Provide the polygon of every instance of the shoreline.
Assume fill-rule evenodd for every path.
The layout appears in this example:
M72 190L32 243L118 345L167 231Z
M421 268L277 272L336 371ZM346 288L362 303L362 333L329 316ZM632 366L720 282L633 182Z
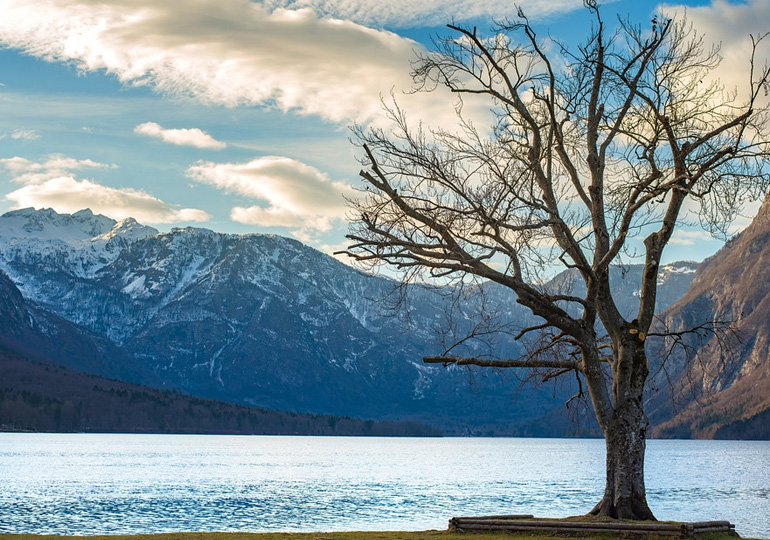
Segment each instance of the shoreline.
M334 532L174 532L128 535L112 535L108 534L88 535L46 535L15 533L0 533L0 540L150 540L554 540L561 537L545 534L498 532L457 532L446 530L428 530L426 531L356 531ZM633 537L608 533L602 533L577 537L586 540L626 540ZM733 540L737 538L724 534L710 534L699 537L708 540ZM676 538L671 536L663 537L652 535L637 536L646 540L661 538ZM764 540L748 538L744 540Z

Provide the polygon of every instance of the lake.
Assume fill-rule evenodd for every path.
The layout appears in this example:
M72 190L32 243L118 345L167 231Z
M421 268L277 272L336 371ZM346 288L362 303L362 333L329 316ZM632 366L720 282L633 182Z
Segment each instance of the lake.
M543 517L559 517L587 513L599 499L603 489L604 441L580 439L442 438L433 439L236 436L72 434L4 434L0 434L0 532L85 535L182 531L278 531L401 530L445 529L450 516L528 512ZM770 442L651 440L648 445L646 474L649 503L659 519L682 520L729 519L742 536L770 538Z

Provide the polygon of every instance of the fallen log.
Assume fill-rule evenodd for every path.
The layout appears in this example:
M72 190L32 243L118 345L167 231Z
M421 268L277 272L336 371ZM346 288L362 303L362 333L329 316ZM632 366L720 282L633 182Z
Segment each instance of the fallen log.
M620 521L584 521L541 519L534 518L530 515L494 515L490 516L476 516L454 517L449 520L449 529L453 531L490 531L533 532L538 531L556 535L561 534L571 536L590 533L612 533L620 535L644 535L675 536L683 538L694 537L701 534L720 532L736 536L734 525L727 521L707 521L684 523L671 523Z

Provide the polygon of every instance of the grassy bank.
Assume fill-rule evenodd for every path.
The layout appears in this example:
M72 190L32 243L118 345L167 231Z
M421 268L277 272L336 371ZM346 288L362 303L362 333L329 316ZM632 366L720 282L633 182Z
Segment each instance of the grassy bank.
M85 540L155 540L554 540L554 536L527 534L495 533L461 533L441 531L398 532L349 532L327 533L195 533L191 532L144 535L112 535L81 537L83 536L53 536L18 534L0 534L0 540ZM611 540L615 538L622 538L626 540L631 537L606 534L592 536L580 537L585 540ZM697 540L735 540L735 538L724 534L700 535ZM650 540L667 537L646 536L645 539Z

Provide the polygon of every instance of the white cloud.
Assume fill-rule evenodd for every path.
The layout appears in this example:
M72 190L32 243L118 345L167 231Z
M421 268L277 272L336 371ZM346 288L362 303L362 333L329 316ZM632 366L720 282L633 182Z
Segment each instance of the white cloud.
M320 116L334 122L367 121L382 115L378 98L393 89L411 89L410 61L418 44L393 33L375 30L348 21L319 18L311 9L270 11L263 5L245 0L168 0L160 3L153 0L48 0L43 3L24 0L4 0L0 29L1 43L49 61L72 62L84 71L106 70L127 84L151 86L165 94L190 96L204 102L233 106L254 104ZM427 113L453 114L451 97L441 91L412 98L421 104L412 109Z
M222 163L200 162L188 170L187 174L196 181L212 185L225 191L265 203L248 207L233 207L230 218L238 222L263 226L296 228L292 233L301 240L311 242L321 233L330 231L335 223L344 220L347 209L345 198L355 196L355 190L348 184L332 180L318 169L286 157L268 156L255 159L246 163Z
M730 90L738 88L740 98L747 98L745 90L748 84L749 62L751 51L750 33L756 38L767 32L770 27L770 3L765 0L748 0L744 2L729 2L722 0L712 0L711 4L697 7L668 4L661 4L660 11L668 16L684 17L702 35L707 43L721 46L720 55L723 59L718 69L711 74L717 78ZM759 70L770 58L770 35L760 44L756 65Z
M672 245L689 246L693 246L703 242L714 242L715 240L711 234L703 230L685 230L680 228L675 230L675 231L671 238L670 242Z
M582 0L522 0L518 2L507 0L475 0L471 2L464 0L318 0L265 0L265 5L272 8L286 8L290 9L311 8L324 15L353 21L362 24L379 27L388 26L401 28L443 25L452 21L463 21L478 18L515 18L519 5L528 17L533 18L562 14L582 7Z
M346 126L352 123L388 125L379 99L393 91L406 113L430 120L430 125L450 128L455 125L457 97L441 86L432 92L411 93L413 83L410 73L416 50L424 50L419 43L387 31L375 30L350 21L319 17L311 8L270 10L262 4L246 0L126 0L46 0L44 5L26 0L3 0L3 15L0 19L0 44L50 61L71 63L83 72L106 71L128 85L146 85L161 93L229 107L253 105L314 116ZM467 96L463 111L480 126L489 125L488 100Z
M143 191L129 188L118 189L104 186L89 180L78 180L70 172L88 169L111 169L117 166L99 163L89 159L79 160L55 153L40 163L20 157L0 159L0 169L4 169L14 182L25 185L6 195L5 199L14 203L17 208L30 207L43 208L50 207L60 212L71 213L89 206L93 211L118 219L133 217L141 222L157 224L184 221L207 221L211 216L202 210L187 208L179 209Z
M96 213L107 215L115 219L134 218L141 222L155 224L185 221L207 221L212 216L200 210L187 208L178 209L140 190L128 189L117 189L103 186L87 180L77 180L70 176L48 179L41 183L30 184L6 195L5 199L13 202L17 208L31 207L40 208L53 208L59 212L70 213L75 212L87 206Z
M0 159L0 167L8 172L14 182L25 184L41 183L50 179L67 175L72 171L88 169L107 169L116 168L115 165L99 163L89 159L79 160L59 154L50 154L44 162L35 162L18 156L11 158Z
M712 0L709 4L698 6L687 6L674 3L661 5L658 9L668 17L683 17L702 36L707 46L716 45L720 47L719 53L722 60L718 68L714 70L705 78L705 82L720 82L729 92L736 91L738 104L748 98L748 92L751 46L750 34L756 38L767 32L770 27L770 3L766 0L747 0L739 2L729 2L722 0ZM738 233L750 224L759 207L761 200L744 202L739 214L730 225L727 232L731 234ZM701 245L707 242L717 243L708 232L684 231L680 229L674 233L670 243L685 246ZM754 70L758 71L770 61L770 35L759 44ZM697 201L689 199L685 202L686 217L695 224L700 209ZM763 100L762 106L767 104L767 95L760 94L758 99Z
M757 200L745 203L736 219L733 221L728 229L728 234L736 234L742 231L751 224L757 215L760 207L764 200Z
M318 250L332 257L345 264L351 264L351 259L343 253L349 246L350 242L346 240L332 244L321 244L317 246Z
M35 130L31 129L16 129L8 133L0 135L0 138L8 137L15 140L36 140L42 138L39 132Z
M135 133L152 137L158 138L167 143L182 146L190 146L198 148L217 149L225 149L226 143L217 140L207 133L197 128L173 129L167 129L154 122L147 122L136 126L134 130Z

